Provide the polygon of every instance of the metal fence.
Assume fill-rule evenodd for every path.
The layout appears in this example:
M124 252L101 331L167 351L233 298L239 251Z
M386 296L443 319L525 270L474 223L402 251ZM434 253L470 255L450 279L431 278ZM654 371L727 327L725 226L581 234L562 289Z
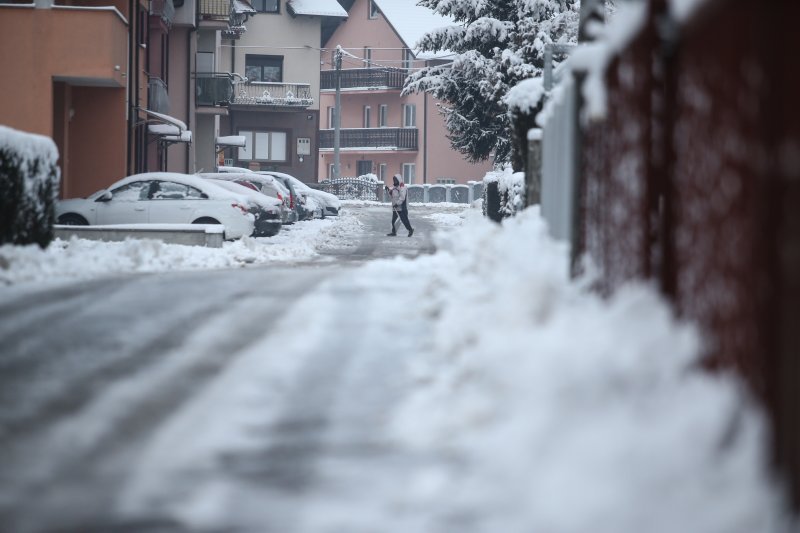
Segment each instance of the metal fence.
M709 368L733 368L741 373L770 410L777 462L790 486L796 508L800 508L800 427L795 420L800 398L800 214L800 72L791 55L779 51L800 49L800 34L793 25L800 19L800 2L784 2L778 7L754 0L720 0L705 3L687 20L680 23L681 32L660 32L668 15L665 2L649 0L648 23L608 64L605 77L607 101L605 118L586 125L573 140L563 132L578 115L578 108L557 110L544 125L542 168L542 210L558 236L572 242L574 252L590 256L601 271L601 290L609 291L636 277L652 280L673 303L681 316L700 324L708 341L705 362ZM559 189L569 180L569 150L575 150L579 164L574 192ZM573 230L562 225L574 219ZM563 215L573 208L573 217Z
M469 204L481 198L483 187L483 182L471 181L466 185L462 184L455 185L447 184L412 184L407 186L408 190L407 197L409 203L452 203ZM333 180L325 180L319 183L319 188L336 195L341 199L386 202L390 201L389 195L385 191L383 183L361 177L344 177Z
M256 82L241 82L235 84L235 90L232 103L236 105L246 105L292 107L307 107L314 104L310 84L290 83Z

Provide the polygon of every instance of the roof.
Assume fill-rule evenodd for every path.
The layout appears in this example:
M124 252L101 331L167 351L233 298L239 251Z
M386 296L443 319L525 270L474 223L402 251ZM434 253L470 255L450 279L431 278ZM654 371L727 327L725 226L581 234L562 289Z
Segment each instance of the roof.
M416 52L418 42L424 35L437 28L454 25L453 18L445 17L425 7L416 5L418 0L374 0L383 15L407 47L413 51L417 59L432 59L450 55L448 51L434 52Z
M296 15L319 16L338 17L347 18L347 11L335 0L288 0L287 5L292 12Z

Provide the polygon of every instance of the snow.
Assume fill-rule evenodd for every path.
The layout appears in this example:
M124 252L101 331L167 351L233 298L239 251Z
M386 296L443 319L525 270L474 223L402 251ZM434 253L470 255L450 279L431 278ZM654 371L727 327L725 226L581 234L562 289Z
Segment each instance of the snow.
M695 326L679 321L653 287L630 283L606 300L592 291L592 277L570 280L568 247L551 239L536 206L498 225L471 211L421 214L449 228L434 239L439 252L412 260L400 258L376 261L323 282L276 319L266 336L238 355L163 424L135 457L134 478L126 481L119 504L133 516L156 509L191 529L256 531L278 523L285 505L301 508L301 520L282 530L303 533L351 532L420 533L638 532L779 533L784 515L780 490L768 474L765 418L734 376L700 369L701 339ZM411 334L424 321L425 336L400 335L390 343L405 356L397 359L400 403L367 421L348 411L376 442L386 442L399 461L371 461L369 443L324 433L335 452L314 462L313 475L324 480L312 493L274 490L218 468L222 460L244 453L262 461L265 442L281 445L266 431L278 418L287 392L296 389L302 370L325 359L311 357L345 338L341 347L352 352L341 372L354 373L353 365L393 358L385 333L400 310L414 310L402 322ZM50 263L37 279L77 276L116 263L129 271L187 268L192 260L206 268L268 259L266 240L246 239L213 256L201 256L156 243L131 241L110 246L75 240L42 251L32 247L0 247L0 264L12 259L12 267L0 271L28 275ZM102 398L53 434L64 438L93 439L114 428L107 423L136 391L154 383L166 386L197 363L231 315L219 314L174 356L162 358L161 364L101 392ZM359 224L345 209L337 222L315 221L296 226L308 244L347 238ZM353 300L362 302L361 313L343 322L341 314ZM334 430L341 398L331 399L329 429ZM244 299L239 305L250 314L265 302ZM339 475L348 475L371 485L341 483ZM386 290L388 280L403 280L402 290ZM368 411L370 397L360 390L358 403ZM303 251L284 249L283 257L304 257ZM354 464L366 466L369 476L351 471ZM378 378L363 367L365 383Z
M701 7L710 2L707 0L669 0L669 4L670 14L680 23L684 23L692 17Z
M374 0L384 17L395 30L404 43L409 49L414 50L416 59L432 59L445 57L451 55L450 51L428 52L419 52L417 44L424 35L434 30L453 24L453 18L445 17L425 7L417 5L417 0Z
M665 302L649 286L630 284L606 301L589 290L591 279L569 281L567 248L551 239L535 207L497 226L471 217L459 232L438 240L439 252L434 256L368 265L358 277L416 278L418 289L392 304L436 318L432 346L424 358L412 360L408 368L417 385L392 422L395 440L422 453L442 453L467 466L464 473L431 470L410 493L411 504L430 510L444 522L448 516L468 516L478 531L528 532L539 531L617 533L639 531L671 533L682 531L741 533L777 530L781 499L767 472L765 420L733 376L708 374L698 368L701 341L695 327L676 321ZM448 531L443 525L425 531Z
M348 15L344 8L335 0L289 0L288 4L293 11L298 15L312 15L338 17L347 18Z
M216 138L215 144L218 146L227 146L244 147L246 144L246 137L239 135L234 135L230 136L221 136Z
M524 113L529 112L537 108L541 102L545 92L542 78L533 78L524 80L509 90L504 99L510 110L517 110Z
M606 104L605 75L607 67L614 57L624 49L642 30L647 21L647 14L648 4L643 2L627 2L620 5L615 15L603 29L597 42L577 47L569 59L570 66L574 70L587 72L587 77L581 91L586 102L585 119L594 120L605 118L606 112Z
M57 162L59 156L56 145L49 137L20 131L0 125L0 149L9 151L22 159L23 174L28 175L30 179L25 180L26 195L32 197L37 189L49 178L47 171L49 167ZM36 159L42 160L41 171L37 174L32 174L28 169Z
M307 221L290 226L284 226L278 235L268 238L248 238L224 243L222 248L208 248L170 244L148 239L130 239L123 242L100 242L73 237L69 240L57 239L45 250L36 245L22 246L0 245L0 286L27 283L62 283L75 280L92 279L101 276L133 273L226 268L281 262L310 260L318 256L320 250L330 247L349 245L353 235L361 226L354 214L343 211L333 219Z

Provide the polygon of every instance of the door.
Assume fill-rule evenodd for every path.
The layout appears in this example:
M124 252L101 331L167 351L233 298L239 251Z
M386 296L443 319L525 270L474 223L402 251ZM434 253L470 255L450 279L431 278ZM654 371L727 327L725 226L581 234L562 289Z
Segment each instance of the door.
M179 183L159 180L157 189L150 194L149 209L149 222L154 223L191 223L196 219L195 212L199 206L197 202L202 200L201 191L193 187Z
M362 176L366 174L372 173L373 162L370 160L362 160L357 162L357 176Z
M148 217L146 193L151 182L147 181L136 181L111 190L112 196L111 201L95 201L97 217L96 224L100 225L113 224L135 224L148 222Z

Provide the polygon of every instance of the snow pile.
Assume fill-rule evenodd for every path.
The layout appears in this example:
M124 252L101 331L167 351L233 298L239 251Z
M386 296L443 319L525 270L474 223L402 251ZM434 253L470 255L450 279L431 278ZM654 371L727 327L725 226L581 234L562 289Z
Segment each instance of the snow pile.
M73 238L67 241L56 239L46 250L34 245L22 246L0 245L0 285L41 281L58 282L74 279L91 279L99 276L138 272L151 272L224 268L273 262L310 260L318 255L319 250L330 247L347 247L353 243L356 234L360 232L361 224L353 214L343 212L336 219L314 220L284 227L277 236L269 238L246 238L224 244L222 248L208 248L170 244L148 239L130 239L123 242L104 242Z
M542 78L533 78L524 80L509 90L504 99L510 111L514 111L522 113L529 113L538 108L545 95L545 90Z
M433 471L410 492L415 505L431 509L433 524L426 531L446 531L456 517L485 532L660 532L745 533L774 530L782 501L765 471L766 435L761 413L752 407L736 380L726 375L710 375L697 368L700 340L694 327L676 322L663 300L649 287L631 284L606 301L587 290L588 282L569 281L567 247L550 239L536 207L498 226L476 216L463 226L464 239L450 234L439 242L440 253L413 261L366 267L396 270L394 277L431 273L413 297L436 325L429 354L410 369L419 386L394 419L395 438L421 452L451 456L459 468Z

